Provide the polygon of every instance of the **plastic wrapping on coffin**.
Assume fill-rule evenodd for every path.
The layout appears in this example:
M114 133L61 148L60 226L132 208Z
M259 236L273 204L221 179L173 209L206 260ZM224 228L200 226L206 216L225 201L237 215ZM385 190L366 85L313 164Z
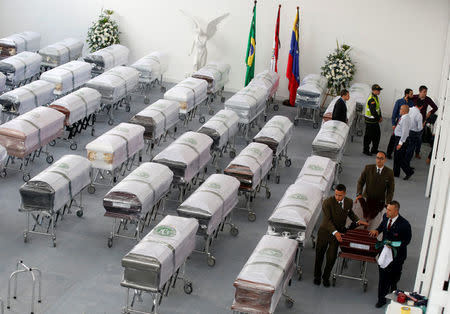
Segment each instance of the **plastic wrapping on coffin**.
M277 155L287 146L291 139L292 135L293 124L288 117L278 115L271 118L254 138L253 141L255 142L262 143L267 145L271 148L275 155Z
M121 66L129 64L128 63L129 49L122 45L116 44L107 47L99 50L88 55L84 57L84 61L94 64L92 71L93 74L100 74L113 68L117 66Z
M31 78L39 74L42 58L39 54L32 52L25 51L11 57L9 57L0 61L0 71L6 75L6 82L10 85L14 85Z
M189 77L176 85L167 91L164 95L164 99L176 101L180 104L180 113L188 113L193 109L206 100L207 96L207 81L191 77Z
M39 49L40 45L40 41L41 37L39 33L34 32L30 31L26 31L21 33L11 35L0 39L0 59L8 57L15 55L24 51L28 51L35 52Z
M225 110L221 110L212 117L204 124L199 128L198 132L208 135L209 137L213 139L213 145L219 149L225 146L233 136L237 133L238 129L239 116L233 111L224 109Z
M72 38L68 38L50 45L43 48L39 49L39 54L43 57L42 64L43 66L54 67L64 64L71 61L79 59L81 57L82 51L84 45L82 41L78 39Z
M45 72L41 75L40 79L53 83L55 86L55 95L60 95L65 94L74 90L80 87L90 80L91 76L91 64L81 61L72 61Z

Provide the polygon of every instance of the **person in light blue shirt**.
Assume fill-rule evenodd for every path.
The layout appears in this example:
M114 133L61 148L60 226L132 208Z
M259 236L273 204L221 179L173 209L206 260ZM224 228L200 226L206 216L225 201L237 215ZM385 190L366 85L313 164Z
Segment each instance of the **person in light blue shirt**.
M403 180L407 180L414 174L414 170L410 167L408 159L406 154L407 150L409 133L411 124L409 114L409 109L408 105L402 105L400 108L400 114L401 116L394 131L395 139L394 167L393 168L394 173L394 177L399 177L401 168L405 173L406 175Z

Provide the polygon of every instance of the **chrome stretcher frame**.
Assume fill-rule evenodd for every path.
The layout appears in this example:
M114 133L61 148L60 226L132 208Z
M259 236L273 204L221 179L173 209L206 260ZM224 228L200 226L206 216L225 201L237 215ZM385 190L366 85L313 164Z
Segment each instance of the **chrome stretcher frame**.
M156 78L155 77L152 81L150 78L144 78L139 75L139 81L137 89L132 93L131 94L131 95L142 96L144 99L144 104L148 104L150 103L150 99L149 97L151 89L152 89L156 86L160 86L160 91L161 93L165 93L167 89L166 88L163 84L163 74L161 74L160 77Z
M239 190L238 194L239 196L244 195L245 199L245 207L238 207L236 208L241 209L247 211L247 217L250 222L254 222L256 219L256 214L251 208L251 204L256 197L259 192L260 192L261 188L265 188L266 195L265 195L267 199L270 199L271 195L270 186L269 188L268 181L268 177L270 173L270 170L260 181L256 187L252 189L245 189L240 187Z

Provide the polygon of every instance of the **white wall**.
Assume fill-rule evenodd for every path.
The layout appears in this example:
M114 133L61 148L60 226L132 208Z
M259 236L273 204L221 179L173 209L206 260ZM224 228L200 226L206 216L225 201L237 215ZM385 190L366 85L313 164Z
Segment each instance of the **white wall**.
M336 46L336 39L353 47L352 57L357 63L356 81L371 84L376 82L385 88L382 95L384 102L383 111L390 114L393 100L408 86L416 91L420 84L428 85L430 97L437 96L447 27L449 19L449 0L422 1L418 0L306 0L302 1L286 0L276 1L260 0L257 7L256 72L263 71L270 63L277 6L282 3L280 36L282 45L280 53L279 67L282 78L278 95L284 98L288 93L285 72L296 5L301 5L300 32L300 76L319 71L325 57ZM15 0L11 1L0 1L0 36L25 30L33 30L42 33L42 45L46 45L70 36L84 37L90 24L96 17L102 7L115 10L122 33L122 43L132 48L131 62L153 50L164 49L170 53L171 61L167 78L173 81L180 81L192 68L192 59L188 54L193 38L189 21L180 13L179 8L205 19L210 19L230 11L230 16L222 22L215 37L208 43L209 59L220 59L232 65L231 81L226 89L233 91L239 90L243 84L245 73L244 59L250 23L253 0L168 0L164 1L146 0L58 0Z

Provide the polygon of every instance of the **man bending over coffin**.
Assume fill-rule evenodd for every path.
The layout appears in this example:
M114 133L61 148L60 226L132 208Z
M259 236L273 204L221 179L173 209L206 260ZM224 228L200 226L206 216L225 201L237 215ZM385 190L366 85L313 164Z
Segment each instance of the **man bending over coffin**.
M329 278L333 267L337 257L339 242L343 241L341 234L346 232L345 224L348 216L356 224L367 226L367 222L362 221L352 212L353 200L349 198L345 197L346 193L346 187L342 184L337 184L335 191L335 195L326 199L323 203L322 207L323 219L320 227L318 233L316 248L316 254L314 276L314 284L320 285L322 277L324 287L329 287L330 283ZM326 255L326 264L322 274L322 266L325 253Z

